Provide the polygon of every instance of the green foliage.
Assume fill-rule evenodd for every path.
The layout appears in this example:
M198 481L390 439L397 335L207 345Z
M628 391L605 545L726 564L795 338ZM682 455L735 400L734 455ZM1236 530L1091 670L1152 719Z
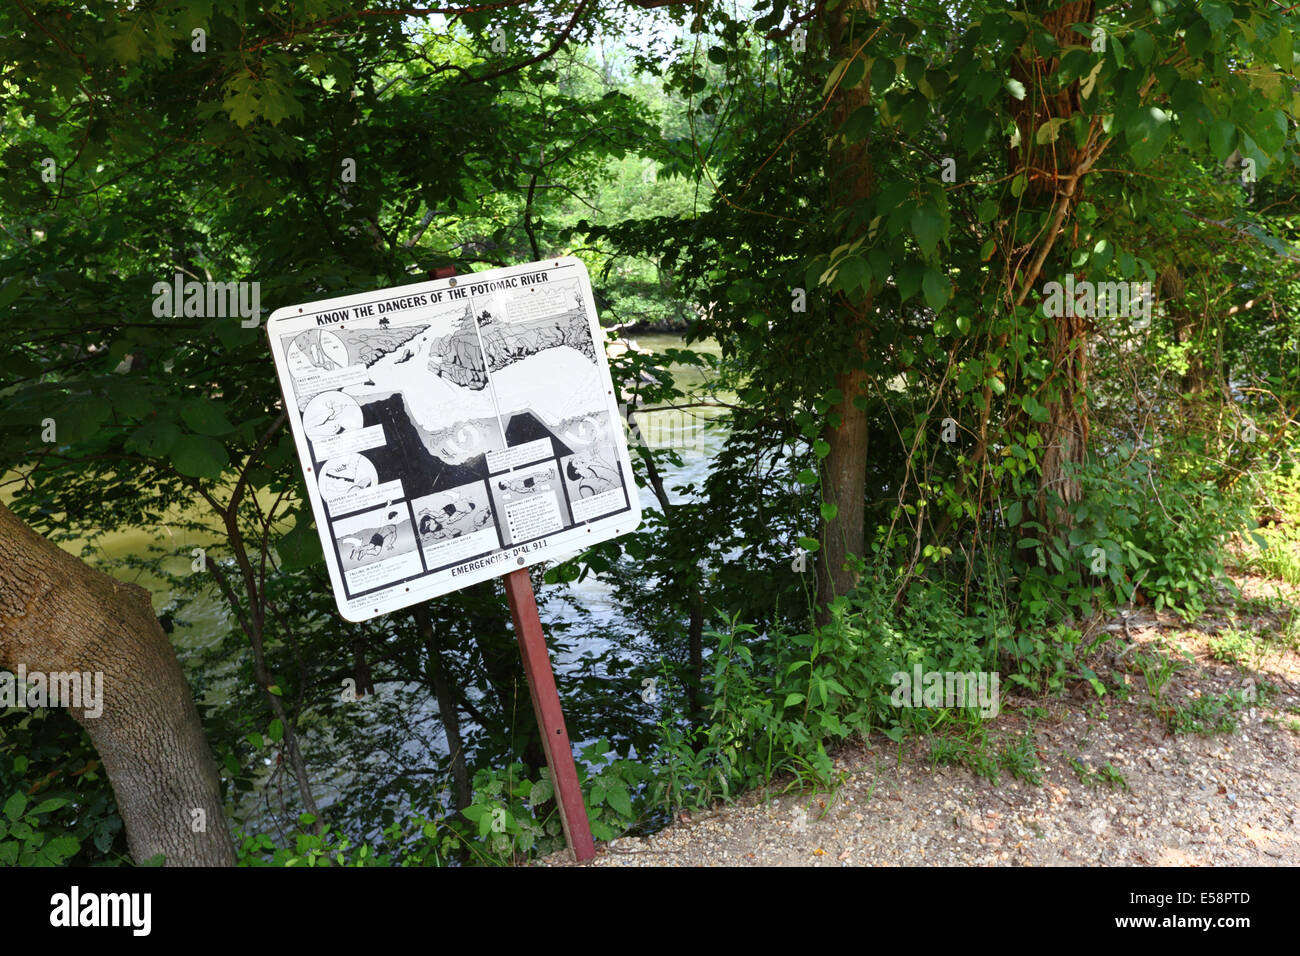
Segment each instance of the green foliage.
M109 782L84 731L64 712L40 709L29 711L19 709L0 714L0 794L5 796L5 814L0 816L0 864L25 865L38 861L41 865L121 865L129 863L123 826Z
M1242 667L1249 666L1254 660L1258 651L1255 641L1249 633L1233 628L1227 628L1208 640L1210 655L1217 660Z
M50 815L68 805L69 801L62 797L49 797L37 803L31 802L25 794L16 791L0 806L0 866L56 866L65 864L79 853L80 844L77 838L50 826Z
M1108 761L1095 770L1088 767L1078 756L1069 759L1069 764L1079 778L1080 782L1086 786L1095 787L1105 786L1112 789L1119 788L1127 791L1129 787L1126 777Z
M1033 733L1027 730L1021 734L1004 737L999 741L992 740L987 730L975 724L970 724L958 732L932 736L929 742L931 764L961 766L997 785L1002 771L1032 786L1041 786L1042 765Z
M1219 694L1203 694L1192 699L1186 704L1180 703L1166 704L1159 711L1169 734L1188 734L1209 735L1234 733L1238 725L1236 714L1255 706L1255 701L1247 701L1245 691L1229 691Z

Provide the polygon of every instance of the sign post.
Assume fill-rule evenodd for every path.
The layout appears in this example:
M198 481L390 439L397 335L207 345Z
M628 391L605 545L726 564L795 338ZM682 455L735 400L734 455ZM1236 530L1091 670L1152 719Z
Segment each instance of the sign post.
M595 850L561 706L537 609L532 583L527 568L505 574L504 583L545 754L551 771L554 793L566 839L578 863L594 858Z
M579 259L562 258L457 277L449 269L435 270L432 281L278 309L266 325L337 605L345 620L361 622L502 575L566 838L578 862L593 858L594 848L528 568L632 531L640 523L640 505L588 275Z

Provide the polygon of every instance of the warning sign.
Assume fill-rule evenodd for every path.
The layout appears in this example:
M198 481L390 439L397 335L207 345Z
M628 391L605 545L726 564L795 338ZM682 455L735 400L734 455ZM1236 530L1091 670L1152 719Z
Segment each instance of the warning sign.
M579 260L567 257L278 309L267 322L270 342L340 612L346 620L360 621L627 533L640 524L639 502L586 268Z

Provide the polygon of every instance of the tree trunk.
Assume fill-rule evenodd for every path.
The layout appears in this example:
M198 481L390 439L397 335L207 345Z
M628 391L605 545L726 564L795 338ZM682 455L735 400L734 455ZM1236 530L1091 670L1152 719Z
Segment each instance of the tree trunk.
M467 599L462 606L474 641L479 651L483 669L501 712L501 724L511 736L511 751L531 772L535 772L547 763L518 646L511 635L509 618L496 581L492 580L473 585L461 592Z
M1089 430L1086 397L1089 318L1069 314L1047 319L1048 346L1054 372L1047 385L1053 389L1044 401L1049 417L1043 428L1044 444L1036 512L1050 529L1069 525L1068 513L1049 512L1048 497L1053 494L1066 504L1079 500L1082 491L1072 469L1085 460ZM1066 203L1076 209L1082 193L1076 174L1089 161L1084 148L1079 148L1067 130L1050 143L1037 144L1037 131L1050 119L1066 120L1081 109L1080 84L1076 81L1055 92L1052 78L1059 66L1059 58L1013 59L1011 75L1025 85L1025 98L1010 101L1020 137L1019 147L1011 152L1010 171L1028 178L1023 200L1031 205L1043 199L1051 204ZM1041 14L1044 27L1062 48L1084 41L1073 29L1073 24L1093 21L1093 0L1073 0ZM1023 276L1013 276L1012 292L1023 282ZM1038 8L1054 6L1050 0L1039 0ZM1049 233L1043 241L1053 244L1057 233Z
M831 411L841 417L823 431L830 450L824 462L822 500L837 509L830 520L823 518L820 530L817 575L816 621L823 625L829 620L828 604L857 585L857 573L847 564L849 556L862 554L864 542L864 505L868 427L867 410L854 402L861 397L864 406L869 377L864 369L871 333L871 295L864 293L858 300L843 302L837 316L852 344L847 363L836 376L835 387L843 394L843 403ZM854 111L870 102L870 85L865 81L852 89L836 91L830 152L831 208L836 212L867 197L874 186L867 139L845 144L837 131ZM875 12L876 0L847 0L831 14L828 23L832 63L849 57L865 37L854 35L849 17L856 11L869 15Z
M469 806L473 798L472 788L465 757L455 696L446 678L445 670L442 665L442 649L425 604L418 604L411 609L420 637L425 646L427 657L427 672L437 698L439 713L447 738L452 773L454 806L458 812Z
M139 862L164 853L167 865L234 865L236 855L226 825L217 771L202 731L199 716L174 651L153 612L148 592L137 585L121 582L91 568L29 528L0 503L0 669L47 673L102 673L102 714L91 718L84 708L67 708L89 734L113 787L132 857Z

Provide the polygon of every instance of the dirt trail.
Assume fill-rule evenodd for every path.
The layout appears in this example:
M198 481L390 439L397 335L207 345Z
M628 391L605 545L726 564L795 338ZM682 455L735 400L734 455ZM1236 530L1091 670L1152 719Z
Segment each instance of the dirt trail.
M916 739L899 748L883 737L842 748L834 758L843 783L833 794L749 793L734 804L681 819L648 839L624 838L599 847L593 866L710 866L753 865L873 866L902 865L1300 865L1300 642L1276 593L1300 605L1300 590L1241 576L1242 604L1187 626L1172 615L1142 611L1109 625L1119 639L1090 662L1112 691L1100 699L1082 682L1061 699L1004 698L1000 715L987 723L990 743L980 752L995 760L1003 747L1021 743L1021 767L1038 763L1039 787L999 767L999 785L963 766L936 764L931 742ZM1153 698L1142 666L1159 681L1158 655L1183 662ZM1207 734L1168 730L1192 722L1236 728ZM1248 701L1252 690L1258 695L1254 706L1215 707L1232 693ZM573 865L566 852L540 861L541 865Z

